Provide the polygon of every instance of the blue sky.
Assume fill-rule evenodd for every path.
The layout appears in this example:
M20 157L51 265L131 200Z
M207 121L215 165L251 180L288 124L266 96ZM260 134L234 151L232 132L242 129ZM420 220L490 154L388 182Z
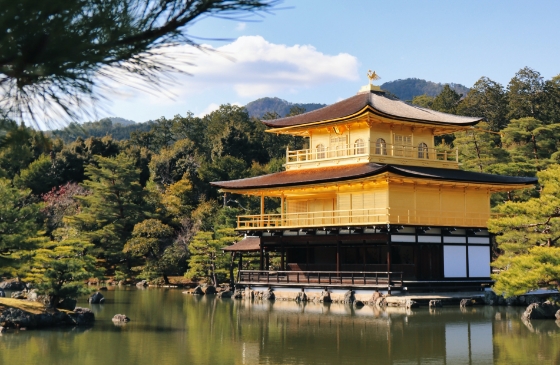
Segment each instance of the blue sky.
M332 103L355 94L367 81L367 69L375 70L383 78L377 83L413 77L444 83L453 82L471 86L483 75L505 85L521 67L528 66L539 71L546 80L560 73L560 27L557 20L560 10L560 1L444 1L286 0L273 14L251 18L259 21L211 19L202 19L189 28L189 34L204 38L221 38L227 41L199 41L217 52L187 55L179 52L193 52L183 47L172 55L178 59L192 61L196 66L185 68L192 76L176 75L173 83L161 90L149 92L115 87L120 92L105 94L110 101L99 116L118 116L139 122L191 112L198 116L213 110L220 104L227 103L243 105L260 97L275 96L294 102Z

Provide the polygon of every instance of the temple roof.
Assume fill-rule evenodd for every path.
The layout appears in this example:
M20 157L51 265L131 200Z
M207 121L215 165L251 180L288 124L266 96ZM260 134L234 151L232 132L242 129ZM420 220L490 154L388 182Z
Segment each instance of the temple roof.
M223 248L224 251L231 252L252 252L260 250L260 237L250 236L246 236L241 240L237 242L232 245Z
M536 184L538 179L534 177L518 177L506 176L451 169L395 165L388 165L373 163L354 164L339 166L285 171L261 176L237 180L213 182L211 184L217 187L230 190L240 189L267 188L302 185L351 180L373 176L386 172L390 172L402 176L437 180L485 184L524 185Z
M341 120L364 113L368 110L375 114L393 119L421 123L441 125L460 126L468 126L473 125L484 119L480 117L467 117L454 115L435 111L417 106L412 105L405 102L387 97L383 92L369 92L364 92L322 108L299 115L271 120L263 120L263 123L269 127L276 128L299 126L320 122L327 122Z

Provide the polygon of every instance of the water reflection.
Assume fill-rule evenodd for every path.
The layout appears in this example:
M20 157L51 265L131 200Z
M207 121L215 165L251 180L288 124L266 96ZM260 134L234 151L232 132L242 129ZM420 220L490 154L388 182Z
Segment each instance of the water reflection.
M366 306L360 309L341 304L299 303L281 301L253 303L246 301L184 295L178 290L131 290L117 290L105 292L106 304L93 306L98 320L92 329L65 329L45 331L27 331L5 334L0 337L0 364L17 361L26 364L158 364L303 364L364 363L387 364L531 364L537 359L540 364L560 364L559 340L560 328L554 321L535 321L524 324L520 319L520 309L512 308L472 307L462 312L459 308L416 309L390 308L383 310ZM115 326L110 319L119 312L131 318L131 322L121 326Z

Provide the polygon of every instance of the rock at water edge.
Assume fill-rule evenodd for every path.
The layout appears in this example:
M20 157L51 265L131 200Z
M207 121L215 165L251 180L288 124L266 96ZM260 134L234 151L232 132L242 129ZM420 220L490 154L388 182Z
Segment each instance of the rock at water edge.
M442 301L440 300L430 300L429 303L429 308L439 308L443 307Z
M124 314L116 314L112 319L113 322L126 323L130 321L130 318L128 317Z
M351 304L355 301L354 292L350 290L345 293L343 301L344 304Z
M528 306L522 315L522 319L528 320L539 319L557 319L556 315L560 309L560 307L547 301L543 303L533 303Z
M204 291L202 290L201 286L198 286L194 288L192 292L193 295L204 295Z
M211 285L207 285L207 286L201 288L205 295L209 295L216 294L217 292L215 286Z
M91 296L89 297L88 302L91 304L100 304L104 303L105 299L101 293L100 292L96 292Z

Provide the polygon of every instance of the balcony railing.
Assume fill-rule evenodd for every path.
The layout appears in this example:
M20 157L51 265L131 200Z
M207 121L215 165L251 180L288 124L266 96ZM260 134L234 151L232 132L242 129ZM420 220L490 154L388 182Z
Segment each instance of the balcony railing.
M333 149L326 147L300 150L286 151L286 160L287 164L316 161L332 159L350 158L365 156L391 157L395 158L424 160L435 161L458 162L458 149L441 151L435 148L405 145L401 145L374 143L359 145L346 145L339 148Z
M268 284L302 284L325 285L337 285L388 286L403 286L403 272L372 272L358 271L354 272L320 271L276 271L254 270L241 270L238 272L237 283L246 284L253 284L257 283Z
M446 225L462 227L484 227L491 214L485 213L475 213L460 211L418 210L379 208L366 209L340 210L295 213L244 215L238 216L237 229L258 229L331 227L342 226L363 226L385 224L441 225Z

